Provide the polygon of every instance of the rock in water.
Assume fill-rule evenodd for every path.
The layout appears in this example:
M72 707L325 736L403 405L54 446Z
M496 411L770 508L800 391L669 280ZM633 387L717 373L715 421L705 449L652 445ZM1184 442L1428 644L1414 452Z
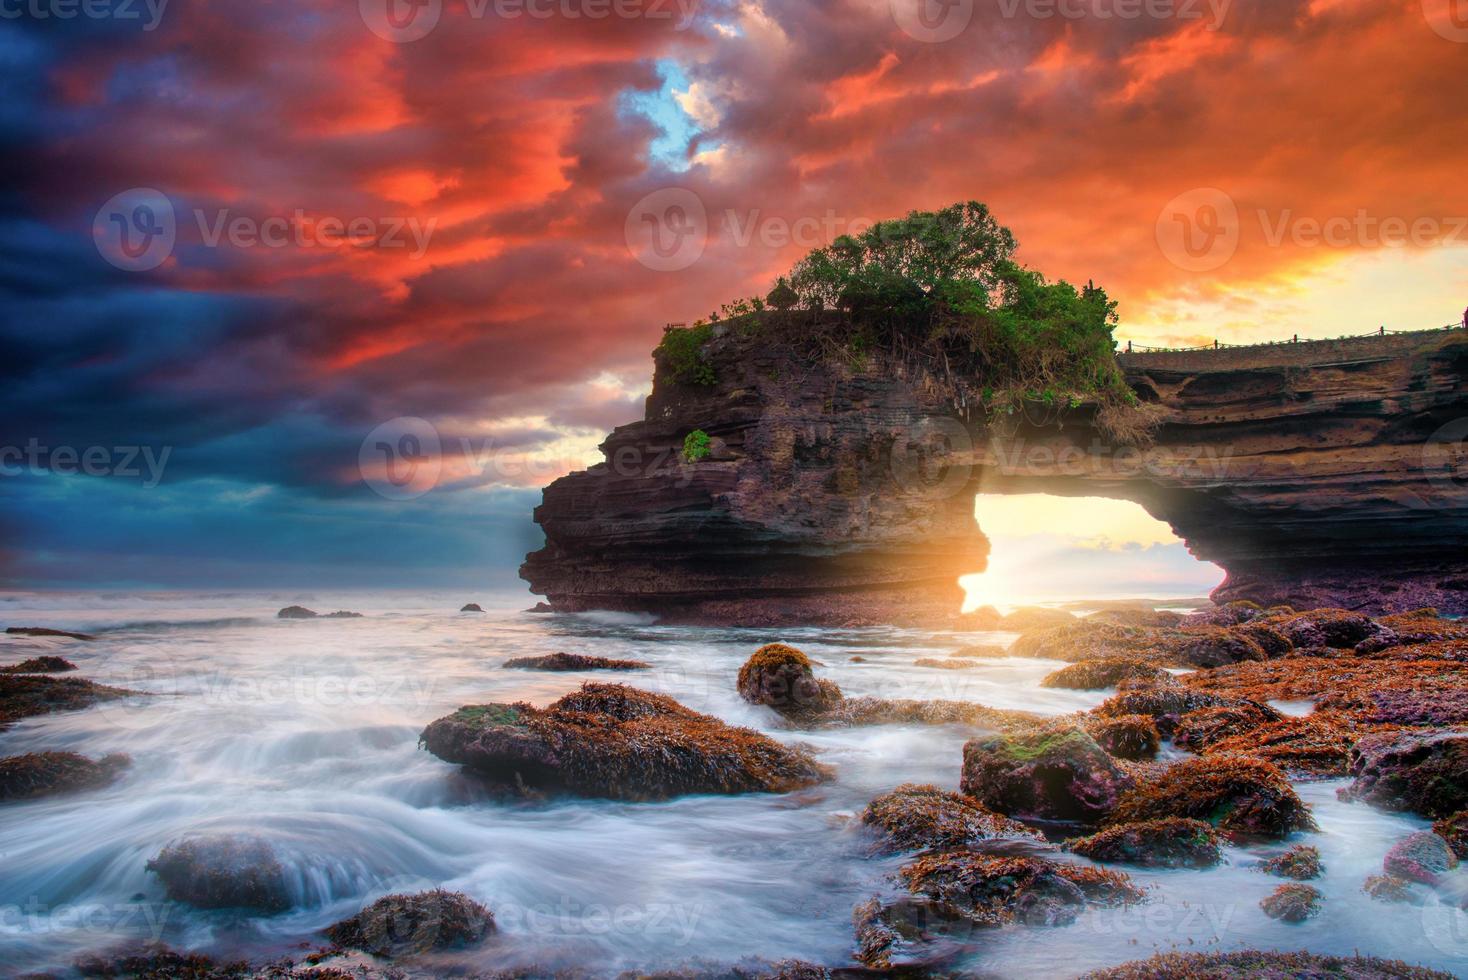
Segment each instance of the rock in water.
M45 674L60 673L78 670L77 666L64 658L57 656L47 655L28 659L14 665L0 667L0 673L27 674Z
M308 619L317 618L319 614L312 610L302 606L294 605L280 609L277 614L277 618L284 619Z
M83 641L94 641L96 637L89 634L39 627L8 627L5 632L10 635L15 635L35 637L45 637L68 638Z
M1156 756L1160 746L1160 733L1152 718L1145 715L1124 715L1110 718L1088 717L1082 722L1086 730L1106 752L1118 758L1132 760L1152 759Z
M19 719L61 711L83 709L98 703L138 695L139 692L99 685L82 678L55 677L44 675L0 673L0 729Z
M587 684L543 710L526 704L468 706L427 726L420 742L438 758L461 765L500 787L623 800L662 800L693 793L785 792L821 783L832 775L803 749L787 747L753 730L732 727L715 718L691 711L670 698L619 685Z
M1114 687L1123 680L1150 680L1165 683L1172 676L1162 668L1136 660L1121 658L1082 661L1053 672L1042 680L1041 687L1083 690L1095 690Z
M484 612L483 608L478 604L472 602L462 606L460 612L467 612L480 613Z
M0 759L0 800L14 800L84 790L106 785L131 764L131 759L123 754L109 755L96 762L71 752L41 752Z
M1264 861L1260 867L1263 872L1274 875L1302 881L1318 878L1322 872L1319 849L1308 845L1296 845L1277 856Z
M1449 817L1436 821L1433 826L1433 830L1448 843L1455 855L1460 859L1468 859L1468 810L1463 810Z
M1214 866L1222 859L1218 834L1206 822L1185 818L1167 818L1159 820L1125 824L1110 828L1091 836L1068 842L1066 848L1093 861L1126 863L1147 867L1180 868L1205 868Z
M904 784L892 792L873 799L861 815L861 823L876 832L878 839L877 850L881 853L927 850L949 850L996 838L1012 838L1043 842L1043 837L1031 828L985 808L969 797L940 790L935 786Z
M740 669L737 680L737 688L742 698L750 703L767 706L786 716L797 717L823 713L835 707L842 699L841 691L833 682L816 680L812 663L802 651L784 644L772 643L758 649Z
M1309 811L1278 768L1260 760L1240 756L1214 755L1182 760L1148 782L1128 792L1117 807L1111 821L1118 824L1167 817L1186 817L1207 821L1227 836L1249 838L1283 838L1296 831L1317 829Z
M1299 952L1241 950L1227 953L1162 953L1151 958L1089 973L1081 980L1248 980L1284 980L1288 978L1303 978L1341 980L1454 980L1450 974L1410 965L1400 961L1357 956L1345 957Z
M1432 818L1447 817L1468 806L1468 740L1468 732L1421 733L1379 733L1363 737L1351 751L1351 771L1355 781L1340 794L1344 797L1396 810L1407 810Z
M481 942L496 931L494 916L488 909L462 894L439 889L412 895L394 894L377 900L357 914L327 928L323 933L338 947L361 950L380 957L391 957L471 946Z
M1295 923L1302 922L1319 913L1321 893L1312 886L1300 884L1286 884L1280 886L1270 895L1260 902L1260 906L1269 917L1286 922Z
M559 652L547 656L516 658L507 661L502 665L506 669L515 669L560 672L592 670L605 670L624 671L649 669L651 665L641 661L616 659Z
M1436 886L1444 875L1457 866L1458 862L1447 842L1432 831L1420 831L1405 837L1390 848L1383 861L1383 870L1389 876Z
M163 881L168 898L202 909L241 908L268 914L278 913L290 907L284 869L267 842L253 837L218 836L188 839L168 845L145 866Z
M964 745L961 790L991 808L1011 817L1089 823L1098 822L1111 812L1123 792L1132 786L1132 780L1083 729L1075 727L1044 730L1036 733L987 736L969 741Z

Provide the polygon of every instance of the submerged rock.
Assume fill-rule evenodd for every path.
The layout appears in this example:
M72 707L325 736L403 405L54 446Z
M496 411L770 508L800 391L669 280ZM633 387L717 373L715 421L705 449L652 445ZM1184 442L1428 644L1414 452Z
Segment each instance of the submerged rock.
M824 782L832 774L803 749L787 747L753 730L732 727L713 717L696 713L667 697L622 686L589 683L543 710L527 704L468 706L427 726L419 741L438 758L461 765L505 790L559 792L588 797L630 800L660 800L693 793L786 792Z
M1421 904L1421 899L1413 891L1411 881L1390 875L1373 875L1364 880L1362 890L1372 899L1383 902Z
M1410 965L1401 961L1358 956L1343 957L1301 952L1243 950L1224 953L1163 953L1150 958L1086 974L1082 980L1285 980L1289 978L1328 980L1453 980L1451 974Z
M1268 917L1281 921L1295 923L1302 922L1320 912L1321 893L1314 887L1302 884L1286 884L1280 886L1270 895L1261 901L1260 906Z
M988 736L968 741L963 749L962 791L1001 813L1020 818L1095 823L1112 811L1122 793L1132 785L1132 780L1081 727L1047 729L1038 732Z
M977 644L965 646L953 652L950 656L956 659L979 659L1008 658L1010 654L1007 648L996 644Z
M890 902L875 899L858 907L853 918L858 944L857 958L869 967L883 969L907 964L924 956L933 942L944 939L962 943L978 938L975 933L1010 924L1034 926L1066 925L1075 921L1087 906L1118 906L1144 901L1145 895L1126 875L1113 871L1029 857L993 857L967 851L928 854L904 866L898 874L910 897Z
M64 658L57 656L48 656L25 659L18 664L0 667L0 673L23 674L42 674L61 673L78 670L77 666Z
M1205 868L1215 866L1222 858L1218 835L1207 822L1186 818L1165 818L1110 827L1094 835L1067 842L1066 847L1075 853L1098 862L1128 863L1146 867L1181 868Z
M1445 840L1432 831L1418 831L1400 840L1390 848L1383 861L1383 869L1386 875L1433 886L1437 885L1443 876L1457 866L1458 860Z
M66 638L84 641L95 641L96 637L92 634L39 627L8 627L5 632L10 635L14 635L34 637L45 637Z
M1341 791L1341 797L1396 810L1407 810L1432 818L1446 817L1468 807L1468 741L1468 733L1445 732L1426 734L1411 733L1403 734L1383 733L1368 735L1357 742L1351 752L1352 785Z
M743 699L753 704L768 706L787 717L818 714L834 707L843 699L840 690L833 682L816 680L812 663L802 651L784 644L772 643L758 649L741 668L737 678L737 689Z
M1041 687L1081 690L1095 690L1114 687L1123 680L1139 680L1162 681L1170 680L1172 675L1162 668L1138 660L1121 658L1080 661L1047 675L1041 682Z
M438 950L461 948L480 943L496 930L493 912L462 894L439 889L412 895L394 894L377 900L357 914L327 928L323 933L337 947L360 950L379 957L395 957Z
M558 652L547 656L516 658L506 661L502 666L507 669L535 670L557 672L595 670L627 671L649 669L651 665L641 661L616 659Z
M968 660L950 657L946 659L934 658L920 658L913 663L914 667L945 670L961 670L974 669L983 665L977 660Z
M202 909L241 908L268 914L285 911L291 905L285 882L285 871L270 845L259 838L236 836L215 836L184 839L167 846L145 866L160 878L169 898Z
M1037 831L988 809L968 797L929 785L904 784L893 791L873 799L860 816L861 823L876 833L878 853L929 850L950 850L997 838L1016 838L1040 842L1044 839Z
M1281 854L1267 860L1260 865L1260 870L1268 874L1303 881L1318 878L1322 872L1319 849L1308 845L1295 845Z
M0 729L23 718L63 711L84 709L98 703L138 695L138 692L104 686L81 678L57 677L42 675L0 673Z
M124 754L111 754L96 762L71 752L42 752L0 758L0 800L17 800L95 788L106 785L131 764L131 758Z
M1153 719L1146 715L1124 715L1107 718L1088 716L1083 720L1084 728L1106 752L1118 758L1129 760L1142 760L1155 758L1160 747L1160 734Z
M1002 617L998 626L1003 630L1021 632L1029 630L1075 624L1078 620L1074 614L1062 610L1040 607L1022 607Z
M1228 837L1283 838L1296 831L1317 829L1308 808L1294 791L1283 773L1272 764L1243 756L1211 755L1179 761L1153 780L1137 786L1123 797L1110 821L1116 824L1136 822L1163 817L1187 817L1207 821Z

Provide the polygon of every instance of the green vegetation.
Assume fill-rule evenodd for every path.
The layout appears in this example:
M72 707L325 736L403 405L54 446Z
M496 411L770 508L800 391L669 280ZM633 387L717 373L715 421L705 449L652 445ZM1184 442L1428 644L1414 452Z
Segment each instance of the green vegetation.
M713 386L717 380L714 370L703 352L703 346L712 338L712 326L701 322L690 328L667 328L662 341L653 353L655 361L675 383L688 385Z
M711 438L703 429L691 431L685 438L683 448L683 454L686 461L691 462L697 462L709 456L711 451Z
M1098 424L1120 443L1147 442L1157 422L1151 410L1139 404L1115 361L1116 303L1094 282L1079 289L1065 281L1054 282L1013 260L1018 243L981 202L972 201L879 223L861 234L844 236L808 254L764 297L725 305L722 318L741 334L756 335L861 369L883 356L917 367L949 393L957 407L980 409L992 423L1014 415L1058 417L1084 403L1096 405ZM670 332L658 350L658 361L681 383L711 384L713 373L700 352L709 335L696 329Z

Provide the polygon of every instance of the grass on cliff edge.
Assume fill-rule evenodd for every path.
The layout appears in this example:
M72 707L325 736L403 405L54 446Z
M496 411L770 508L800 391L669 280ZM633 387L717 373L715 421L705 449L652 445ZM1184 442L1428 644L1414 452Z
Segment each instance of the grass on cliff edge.
M866 367L874 356L885 355L921 365L959 404L979 406L991 424L1023 412L1055 419L1087 402L1096 405L1098 426L1118 443L1134 445L1148 441L1156 427L1155 413L1137 401L1115 360L1116 303L1093 282L1079 290L1066 281L1049 282L1042 274L1015 262L1016 240L981 203L972 201L879 223L859 235L846 235L808 254L764 297L738 301L689 328L670 328L653 354L661 374L678 384L708 387L719 379L703 348L713 336L712 323L727 319L740 333L774 344L788 345L811 357Z

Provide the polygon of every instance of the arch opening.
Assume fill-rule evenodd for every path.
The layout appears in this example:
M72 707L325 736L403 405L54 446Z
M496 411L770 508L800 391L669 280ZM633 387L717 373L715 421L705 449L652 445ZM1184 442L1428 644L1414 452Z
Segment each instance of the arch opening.
M1193 557L1170 526L1133 501L1100 497L1075 497L1036 493L1019 494L978 494L974 506L975 519L992 544L987 571L960 577L959 583L965 592L964 612L988 605L1004 611L1024 605L1090 600L1179 599L1206 596L1224 580L1225 569Z

